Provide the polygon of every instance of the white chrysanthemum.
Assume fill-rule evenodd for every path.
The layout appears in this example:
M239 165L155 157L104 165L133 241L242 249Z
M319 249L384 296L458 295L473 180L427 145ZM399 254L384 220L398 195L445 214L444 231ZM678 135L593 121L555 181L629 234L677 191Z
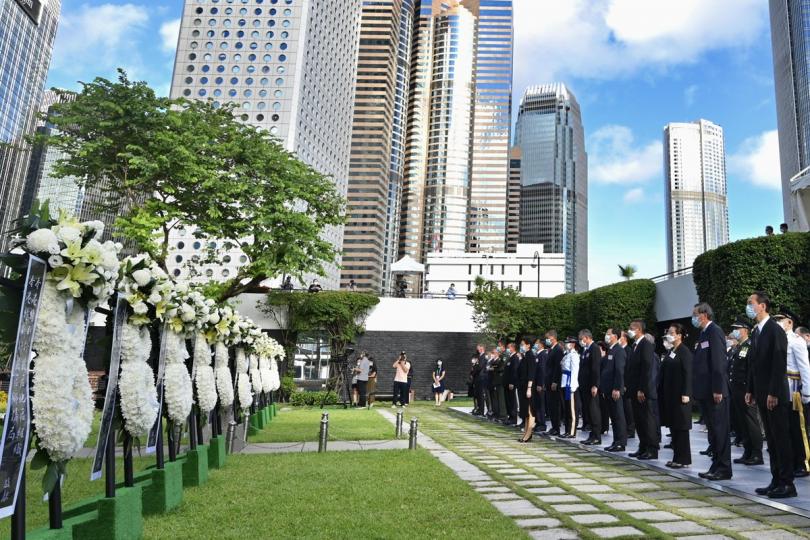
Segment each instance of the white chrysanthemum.
M277 363L275 359L270 361L271 367L271 391L277 391L280 387L280 378Z
M205 339L199 332L195 337L194 356L194 371L193 376L197 394L197 401L204 417L216 406L217 400L217 394L213 370L211 366L211 358L210 349Z
M253 397L251 390L251 384L250 379L247 373L239 373L237 380L237 388L239 399L239 404L242 409L245 410L249 409L252 403Z
M63 258L59 255L52 255L48 257L48 263L52 268L56 268L61 267L64 263L64 262Z
M192 382L184 362L188 355L185 344L184 339L175 332L168 331L163 335L167 339L166 362L164 373L164 398L169 418L174 422L178 424L185 422L191 410L193 402L193 393Z
M45 252L53 254L54 248L58 254L60 252L59 242L57 237L51 229L37 229L26 236L26 247L29 252L37 254Z
M260 357L259 362L259 368L261 375L262 387L264 394L269 394L273 389L273 376L271 368L269 359L265 357Z
M66 297L57 290L54 282L45 282L33 346L37 353L33 368L33 393L32 400L33 426L40 443L52 461L66 461L82 448L90 432L94 407L89 379L83 356L83 349L85 338L84 311L75 307L71 314L66 316Z
M160 405L158 401L154 375L152 368L147 364L151 350L151 339L146 326L136 326L125 323L122 330L121 353L121 370L118 384L120 397L122 415L124 419L124 428L134 437L145 436L154 424L160 409Z
M255 354L251 354L249 358L249 371L251 379L253 391L257 394L262 391L262 384L261 373L259 369L259 362L258 358Z
M217 342L215 348L215 370L216 384L220 405L225 408L230 407L233 403L234 399L233 382L230 370L228 366L228 350L224 343Z
M81 238L81 231L79 228L68 225L59 225L54 227L54 231L57 238L61 241L65 243L75 242Z
M149 284L152 278L151 272L147 269L140 269L132 272L132 277L138 285L140 287L144 287Z

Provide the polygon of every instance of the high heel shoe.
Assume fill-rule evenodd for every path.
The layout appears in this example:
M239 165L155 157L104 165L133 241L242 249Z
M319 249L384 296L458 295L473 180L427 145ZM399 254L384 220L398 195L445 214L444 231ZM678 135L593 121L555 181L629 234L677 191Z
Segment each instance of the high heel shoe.
M528 439L524 439L522 438L518 439L518 442L521 443L527 443L531 441L533 436L533 435L534 434L530 435Z

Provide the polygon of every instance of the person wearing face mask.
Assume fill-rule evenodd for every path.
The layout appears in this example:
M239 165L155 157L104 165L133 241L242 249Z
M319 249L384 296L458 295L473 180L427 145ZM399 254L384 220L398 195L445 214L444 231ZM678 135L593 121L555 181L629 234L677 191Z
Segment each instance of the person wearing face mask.
M775 315L774 319L786 332L788 344L787 350L786 371L792 404L789 416L789 433L793 451L794 477L808 477L808 460L810 453L805 424L806 406L810 401L810 365L804 340L794 333L793 329L797 318L795 314L786 308L782 308L779 314Z
M477 344L478 363L476 382L474 389L476 399L479 403L478 410L482 416L490 417L492 413L490 397L489 396L489 373L487 368L488 358L484 344Z
M507 345L506 358L504 366L504 379L503 386L505 401L506 420L505 425L516 425L518 413L517 410L517 370L520 360L516 345L513 341Z
M533 349L535 357L535 369L533 377L532 399L531 402L533 408L532 412L535 420L535 427L533 431L537 433L546 433L546 394L548 386L548 352L543 339L539 338L535 342Z
M733 354L731 365L730 385L731 397L731 406L735 411L738 422L738 434L743 445L744 451L742 457L734 459L733 462L750 466L763 464L762 448L763 442L761 423L757 408L746 403L745 397L750 367L750 356L751 343L750 338L751 324L741 317L732 324L733 334L739 344L732 350Z
M446 376L446 372L443 366L443 362L440 358L437 362L432 375L433 379L432 387L435 400L435 404L437 407L441 405L444 392L444 380Z
M791 405L790 394L786 376L787 354L787 334L770 316L771 303L767 293L758 290L749 297L746 307L746 315L756 321L751 338L752 344L746 398L746 403L757 405L765 429L772 479L768 486L756 488L755 493L775 499L788 498L797 496L794 480L793 458L792 445L785 443L784 437L789 431L789 417Z
M532 391L534 374L536 367L536 358L531 346L530 347L531 339L523 338L520 342L520 353L522 357L517 369L517 392L519 415L522 422L523 430L523 435L518 442L528 442L531 438L535 422L531 410L530 403L532 396Z
M580 442L586 445L601 445L601 431L602 425L600 395L600 377L602 356L599 348L594 342L591 330L585 329L579 332L579 338L582 349L580 364L580 393L582 404L583 416L587 413L591 430L588 438ZM581 375L583 370L587 374L586 378Z
M625 386L624 378L626 357L624 347L618 342L621 331L614 328L608 328L605 335L605 342L607 350L600 374L600 388L602 392L602 398L607 402L610 419L613 426L613 443L604 450L611 452L625 452L627 441L627 433L624 412L624 403L623 394Z
M368 358L369 362L369 370L367 387L368 397L368 407L372 408L376 400L377 372L376 364L373 357L369 356Z
M633 411L639 443L637 451L628 455L634 457L642 460L657 460L660 441L654 409L657 405L657 388L656 384L658 363L655 357L654 346L645 336L645 326L643 320L633 320L627 333L628 338L634 340L633 351L631 358L630 378L627 382L627 388L633 397Z
M709 444L712 450L712 464L708 471L699 473L702 478L715 481L731 479L732 474L729 403L729 392L725 334L721 328L713 322L713 311L707 303L700 303L695 305L692 316L692 325L701 331L697 342L693 365L696 374L693 381L694 397L701 401L708 429Z
M623 400L624 414L626 423L627 437L631 439L635 437L636 428L635 427L635 420L633 412L633 400L627 387L623 388ZM624 382L626 386L630 378L630 368L633 349L627 337L627 333L623 330L619 333L619 343L625 353L625 361Z
M561 363L562 374L560 387L563 400L564 422L565 433L560 436L563 438L575 438L578 420L576 412L576 395L579 385L578 378L578 374L580 362L580 357L576 348L577 340L574 336L566 338L565 353Z
M692 462L689 434L692 424L691 410L692 378L692 368L693 356L690 350L683 342L685 331L682 325L675 323L670 326L664 337L663 343L667 353L664 357L661 368L661 378L659 396L661 403L661 424L670 428L672 436L673 459L666 464L669 468L678 469L690 466Z
M503 423L506 419L505 395L503 386L504 380L504 375L505 361L503 357L505 349L502 341L499 341L498 346L490 352L490 357L488 363L490 386L490 398L492 406L492 415L491 420Z
M596 344L599 347L601 360L600 365L600 390L598 399L600 404L600 415L601 419L600 436L607 434L610 428L610 422L609 405L607 401L603 398L603 394L601 390L601 372L605 364L608 348L605 341L600 341Z
M560 435L560 427L562 412L562 397L560 389L562 374L562 369L561 365L564 354L563 346L557 341L557 334L556 330L549 330L545 336L545 344L549 348L548 359L548 400L547 402L552 429L547 434L555 437Z

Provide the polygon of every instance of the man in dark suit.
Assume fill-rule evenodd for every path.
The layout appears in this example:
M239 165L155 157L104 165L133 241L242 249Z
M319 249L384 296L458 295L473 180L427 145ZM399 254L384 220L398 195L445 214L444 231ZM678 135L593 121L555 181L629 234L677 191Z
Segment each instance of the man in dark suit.
M577 413L582 421L582 425L581 429L584 431L591 431L590 427L591 423L589 407L589 400L590 392L585 390L590 389L590 365L585 357L585 346L579 333L577 339L579 347L580 360L579 364L577 382L579 398L577 401Z
M769 485L755 490L757 494L777 499L793 497L797 495L794 483L793 458L792 447L786 439L789 428L789 417L791 404L786 375L787 353L787 334L770 316L771 303L767 294L763 292L756 292L749 297L745 313L756 321L751 338L752 343L746 402L758 406L765 429L772 479Z
M628 438L635 438L635 421L633 411L633 400L627 387L623 388L623 404ZM625 353L625 361L624 382L626 386L630 377L632 355L633 349L627 337L626 331L622 330L619 336L619 343Z
M504 384L506 419L505 424L509 425L513 425L517 424L517 387L518 383L517 376L518 367L520 362L520 357L517 351L517 348L514 342L510 342L507 347L507 357L504 369Z
M657 460L660 441L658 427L655 414L655 407L657 407L657 387L656 383L658 363L654 350L654 344L645 337L645 323L641 320L634 320L631 324L627 336L634 341L629 373L630 379L627 383L627 388L633 398L633 411L639 443L638 451L628 455L643 460Z
M534 386L532 396L534 407L536 425L534 431L538 433L546 433L546 406L545 408L548 373L548 353L543 339L538 338L535 342L533 350L535 355L535 368L533 382Z
M621 331L611 328L606 331L605 340L607 352L601 368L600 377L600 388L603 399L607 402L610 419L613 425L613 444L604 449L610 452L624 452L627 441L627 435L624 412L623 390L625 386L624 376L625 368L625 350L618 342Z
M709 443L712 450L712 464L708 471L700 473L700 477L710 480L729 480L732 476L729 399L729 389L726 346L726 336L723 330L713 322L713 309L706 303L699 303L693 308L692 325L701 330L696 347L693 363L694 373L701 372L701 378L693 381L693 390L694 398L707 405L703 415L707 420Z
M476 391L476 400L481 404L480 409L481 414L489 418L492 414L492 408L489 391L489 373L487 368L488 360L485 347L482 343L477 345L478 359L480 369L478 370Z
M562 369L561 362L564 356L564 352L561 344L559 344L556 330L551 330L546 333L545 340L546 347L549 347L548 364L548 399L549 413L551 420L552 428L548 435L559 436L562 411L562 393L560 388L562 379Z
M583 417L587 411L591 431L589 437L582 442L586 445L594 445L601 444L601 428L602 424L599 387L601 383L600 379L601 365L601 352L598 346L594 343L591 330L585 329L579 332L579 339L582 350L580 362L580 385L579 389L582 400ZM586 377L582 376L582 371L586 371Z

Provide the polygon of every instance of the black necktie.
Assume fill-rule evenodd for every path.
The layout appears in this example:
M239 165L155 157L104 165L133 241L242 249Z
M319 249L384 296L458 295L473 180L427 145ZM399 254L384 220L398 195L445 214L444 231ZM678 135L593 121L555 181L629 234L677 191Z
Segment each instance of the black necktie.
M756 326L752 334L751 338L752 346L756 346L756 342L760 332L759 326Z

